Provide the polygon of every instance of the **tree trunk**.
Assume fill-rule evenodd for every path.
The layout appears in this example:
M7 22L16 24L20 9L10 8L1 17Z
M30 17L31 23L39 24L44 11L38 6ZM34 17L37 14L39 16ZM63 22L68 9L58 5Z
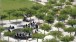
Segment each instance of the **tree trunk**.
M45 34L45 29L44 31L44 36Z
M2 28L3 26L3 19L2 21Z
M58 36L55 36L55 40L56 38Z
M19 38L18 41L19 42Z
M59 27L58 30L59 32Z
M38 24L39 22L39 17L38 19Z
M27 40L25 41L27 42Z
M0 40L1 38L1 31L0 33Z
M76 37L76 33L75 31L75 35Z
M28 38L26 36L26 42L28 41Z
M9 15L9 23L10 21L10 13Z
M17 21L18 17L16 17L16 24L17 26Z
M37 37L37 42L38 42L38 38Z
M9 42L9 35L8 37L8 42Z
M70 31L70 35L71 37L71 33Z
M30 18L30 24L31 22L31 16Z

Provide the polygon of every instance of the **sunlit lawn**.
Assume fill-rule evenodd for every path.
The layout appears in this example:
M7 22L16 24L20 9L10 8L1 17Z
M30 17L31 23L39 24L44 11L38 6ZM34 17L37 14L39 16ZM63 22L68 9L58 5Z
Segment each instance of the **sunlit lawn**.
M24 7L28 8L34 5L34 2L27 0L0 0L0 14L6 14L8 14L3 11L5 11L15 9L24 8ZM16 17L11 16L11 19L15 19ZM8 19L8 18L9 17L5 18ZM18 17L21 18L23 17ZM7 15L7 16L8 16L9 15Z

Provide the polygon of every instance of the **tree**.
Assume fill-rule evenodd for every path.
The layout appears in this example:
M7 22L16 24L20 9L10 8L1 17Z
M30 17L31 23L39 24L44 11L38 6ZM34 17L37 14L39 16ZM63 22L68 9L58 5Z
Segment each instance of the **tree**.
M55 39L50 39L52 40L46 40L42 42L59 42L59 41Z
M48 0L49 5L50 4L54 4L58 2L55 0Z
M44 34L45 36L45 31L49 31L51 28L52 27L47 24L43 24L39 27L43 30L44 30Z
M76 26L76 20L71 19L73 20L68 20L67 24L71 25L73 27L75 24Z
M36 11L42 8L44 6L40 4L35 4L37 5L34 5L30 8Z
M74 0L69 0L70 2L74 2Z
M61 11L60 9L60 14L65 14L66 15L71 14L72 10L71 12L72 9L71 6L65 6L65 9L64 7Z
M15 32L14 31L12 32L8 32L10 31L4 33L5 36L8 36L8 42L9 42L9 35L11 37L15 36Z
M9 16L9 21L10 23L10 18L11 14L16 10L8 10L7 13Z
M53 9L49 11L48 10L47 15L50 15L55 16L56 15L56 11L55 13L54 9Z
M75 37L76 35L76 28L74 29L75 31Z
M43 7L46 7L49 11L49 9L53 8L54 5L53 4L45 3L47 4Z
M1 37L1 32L5 30L4 29L3 27L0 27L0 39Z
M31 21L31 17L34 15L35 15L36 12L32 9L29 8L26 12L25 16L26 15L28 18L29 16Z
M4 15L0 15L0 18L2 22L2 27L3 25L3 19L4 19L8 16Z
M57 19L60 21L65 21L68 17L68 15L62 14L60 14Z
M44 21L44 18L45 14L41 13L38 12L36 15L37 18L39 19L43 19Z
M63 5L62 3L57 3L54 5L58 6L62 6L58 9L61 9Z
M73 4L69 1L64 3L67 5L71 5Z
M41 13L42 13L46 15L46 14L48 11L49 10L45 7L42 7L42 8L37 11Z
M70 16L74 19L76 19L76 7L73 7L71 10Z
M40 33L36 33L32 34L33 39L34 38L37 38L37 42L38 42L38 39L40 39L44 38L45 35Z
M61 8L52 8L52 13L53 11L56 15L57 13L60 9Z
M57 40L57 37L61 37L62 36L62 32L58 31L51 31L50 34L53 35Z
M24 32L25 32L29 33L29 37L30 35L31 34L33 29L31 28L25 28L21 30ZM28 39L26 38L27 39L26 42L27 42Z
M75 32L75 28L71 27L63 29L65 30L65 31L70 33L70 35L71 37L71 33L74 32Z
M39 19L45 20L44 19L44 18L46 15L48 11L49 10L45 7L41 7L43 8L40 8L37 12L35 16Z
M23 32L32 33L32 30L34 29L27 27L29 28L26 28L22 29Z
M67 1L65 0L59 0L59 2L63 3Z
M44 17L44 20L49 23L53 23L54 21L54 17L52 15L48 14L48 15Z
M17 19L21 16L23 15L18 11L16 11L11 14L16 17L16 22L17 24Z
M64 42L67 42L75 40L74 39L74 37L72 36L68 37L70 36L65 36L60 39L60 40Z
M66 26L61 22L59 22L54 25L54 26L58 28L58 32L59 30L59 28L64 28Z

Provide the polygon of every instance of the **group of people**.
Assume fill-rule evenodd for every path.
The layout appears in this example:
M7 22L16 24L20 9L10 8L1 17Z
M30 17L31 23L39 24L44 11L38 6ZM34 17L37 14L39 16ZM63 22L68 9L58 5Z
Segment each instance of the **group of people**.
M29 34L31 33L21 32L19 32L15 34L15 38L22 39L27 39L32 37L33 36Z

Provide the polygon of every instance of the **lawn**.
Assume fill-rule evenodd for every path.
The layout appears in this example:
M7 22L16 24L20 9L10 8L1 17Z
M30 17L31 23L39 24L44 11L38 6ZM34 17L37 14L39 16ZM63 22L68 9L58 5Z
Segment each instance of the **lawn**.
M15 10L21 8L25 8L23 7L28 8L34 5L34 2L27 0L0 0L0 14L6 14L6 15L8 14L3 11L5 11L15 9ZM13 19L16 17L13 18L13 16L11 16L11 19ZM8 19L8 18L9 17L5 18Z
M1 9L4 10L16 9L26 7L31 7L33 4L33 2L28 0L0 0L1 1L0 5L1 3Z
M8 10L17 9L27 7L29 8L30 7L33 5L34 5L32 1L26 0L0 0L0 13L3 14L5 13L2 11Z

